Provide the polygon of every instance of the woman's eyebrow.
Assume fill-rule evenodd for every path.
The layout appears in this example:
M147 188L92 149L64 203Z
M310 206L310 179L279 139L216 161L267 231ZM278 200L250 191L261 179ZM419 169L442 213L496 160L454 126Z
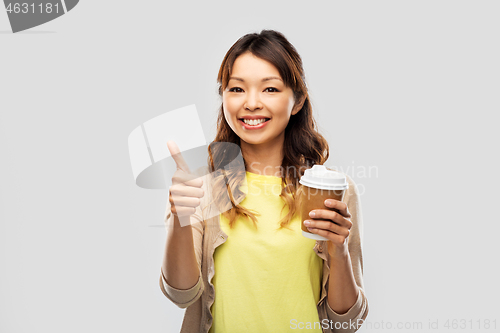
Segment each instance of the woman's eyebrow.
M267 77L262 79L262 82L265 82L271 80L278 80L282 81L282 79L278 77L274 76L270 77ZM244 79L237 77L232 76L228 79L231 80L235 80L239 81L244 82Z

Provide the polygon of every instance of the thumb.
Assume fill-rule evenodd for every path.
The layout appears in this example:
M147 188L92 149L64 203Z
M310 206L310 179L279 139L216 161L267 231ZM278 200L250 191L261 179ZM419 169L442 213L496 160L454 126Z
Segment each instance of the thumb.
M188 173L191 173L187 164L182 156L178 147L174 141L168 141L167 144L168 150L169 148L170 153L174 160L177 166L177 169L180 169Z

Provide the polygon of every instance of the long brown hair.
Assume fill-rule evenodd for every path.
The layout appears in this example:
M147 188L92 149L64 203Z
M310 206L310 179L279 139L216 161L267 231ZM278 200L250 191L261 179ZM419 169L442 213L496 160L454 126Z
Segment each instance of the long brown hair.
M282 173L282 190L280 196L289 208L288 213L280 220L280 228L287 227L295 213L297 213L300 186L298 182L304 171L316 164L322 165L329 157L329 145L322 135L318 133L312 113L312 108L308 95L302 61L294 46L279 32L271 30L263 30L259 33L251 33L240 38L227 52L222 62L218 75L218 92L221 97L228 84L234 62L243 53L250 52L254 55L273 64L277 69L286 86L293 90L296 104L305 98L303 105L299 112L291 116L285 131L285 136L283 148ZM246 162L244 167L223 168L239 154L235 149L225 149L224 145L210 144L209 149L209 164L212 173L219 170L219 177L215 177L213 181L213 197L221 212L230 222L230 228L234 225L236 218L241 215L251 219L256 227L256 213L243 207L236 202L235 198L244 195L239 188L245 178ZM217 133L213 142L229 142L240 146L240 139L234 132L225 119L221 103L217 120Z

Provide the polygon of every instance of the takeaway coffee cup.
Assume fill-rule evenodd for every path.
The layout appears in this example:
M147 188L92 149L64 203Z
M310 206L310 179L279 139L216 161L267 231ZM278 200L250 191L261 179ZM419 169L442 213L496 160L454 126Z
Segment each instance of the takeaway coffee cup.
M311 169L304 170L304 174L299 180L302 190L300 202L301 220L301 227L303 236L317 240L329 240L326 238L308 231L303 222L308 219L311 219L309 215L310 211L316 209L328 209L336 211L335 209L327 208L324 204L325 199L333 199L342 201L344 196L345 191L348 187L348 183L345 175L335 171L329 170L323 165L315 165Z

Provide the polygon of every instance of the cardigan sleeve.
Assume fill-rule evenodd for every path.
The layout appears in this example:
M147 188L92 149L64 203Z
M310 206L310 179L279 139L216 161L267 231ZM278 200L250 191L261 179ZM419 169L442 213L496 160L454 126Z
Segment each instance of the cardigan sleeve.
M360 328L367 316L368 312L368 302L365 294L362 275L363 275L362 234L363 223L361 211L359 190L354 182L350 177L346 175L349 183L349 188L346 193L345 202L351 215L351 221L353 224L351 228L348 240L348 249L352 265L353 272L356 283L358 287L358 294L357 299L353 306L344 314L340 314L331 309L326 298L324 300L319 309L329 321L327 332L338 333L351 333L355 332Z
M189 289L183 290L172 287L167 281L161 269L160 270L160 288L164 295L176 305L181 308L186 308L198 300L204 289L204 285L201 273L202 246L204 231L204 221L202 215L201 204L196 208L196 212L190 217L193 236L193 242L197 261L200 274L197 283ZM174 216L171 212L170 202L168 200L164 221L168 230L170 229L174 222ZM205 183L204 181L203 188L206 194Z

